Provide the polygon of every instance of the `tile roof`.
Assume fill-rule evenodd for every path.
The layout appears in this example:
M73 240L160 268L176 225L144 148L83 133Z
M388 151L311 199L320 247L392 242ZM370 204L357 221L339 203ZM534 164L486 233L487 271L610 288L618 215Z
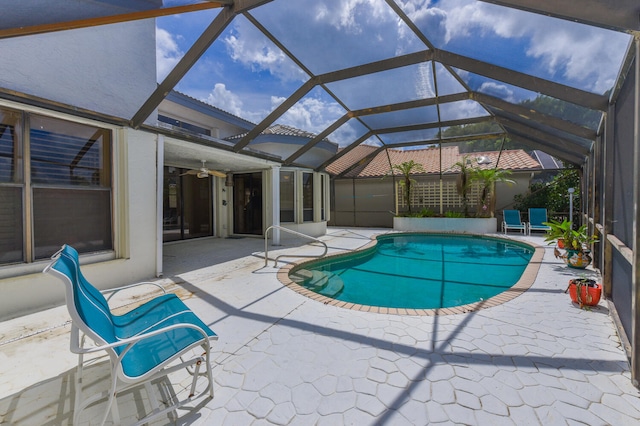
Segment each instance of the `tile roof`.
M273 135L289 136L302 137L312 139L316 137L317 135L313 133L298 129L287 125L281 124L276 124L271 126L264 130L261 134L264 135L272 134ZM246 132L241 134L232 136L225 138L227 140L236 140L241 139L249 132ZM326 138L323 140L328 141Z
M522 170L538 170L542 166L522 149L512 150L466 153L460 153L457 146L442 147L442 152L436 147L423 149L409 150L387 149L380 152L368 163L350 170L344 177L352 178L381 177L390 173L391 164L399 164L412 160L422 165L425 171L415 174L438 174L441 168L444 173L456 173L459 169L454 165L462 160L467 155L472 161L473 168L493 168L499 160L499 169ZM372 153L378 148L366 145L360 145L336 161L327 166L326 170L333 175L338 175L363 158ZM481 158L485 160L484 164L477 162ZM394 174L400 174L396 170Z
M326 171L330 174L337 175L341 173L367 156L375 152L379 148L374 146L363 144L357 146L350 151L331 163L326 167ZM342 149L338 149L338 154L344 150ZM360 165L358 169L363 168Z

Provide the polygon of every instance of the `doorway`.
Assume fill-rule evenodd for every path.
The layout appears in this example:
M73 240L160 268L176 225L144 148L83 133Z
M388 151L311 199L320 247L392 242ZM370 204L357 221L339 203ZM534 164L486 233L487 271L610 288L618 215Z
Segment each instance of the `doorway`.
M263 214L262 191L262 172L254 172L256 173L233 174L233 202L234 208L233 233L240 234L263 235Z
M189 239L213 235L212 183L210 177L199 178L194 175L183 175L188 170L172 167L165 167L164 171L163 206L163 242Z

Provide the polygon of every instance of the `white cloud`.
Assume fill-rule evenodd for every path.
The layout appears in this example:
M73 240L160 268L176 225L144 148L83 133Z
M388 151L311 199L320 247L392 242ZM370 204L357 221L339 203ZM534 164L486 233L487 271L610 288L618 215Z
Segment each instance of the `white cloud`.
M243 103L239 96L226 89L225 84L217 83L204 101L236 116L245 118L247 115L243 108Z
M489 114L479 103L472 100L466 100L448 104L443 104L440 106L442 118L444 120L453 120L486 116Z
M445 0L435 3L433 7L428 7L430 2L423 0L410 1L403 2L403 8L410 17L432 28L435 24L443 28L444 36L440 41L446 44L452 41L485 35L493 35L504 38L506 44L509 40L524 39L529 47L522 53L537 60L539 68L550 76L560 75L574 84L600 94L611 87L617 74L616 66L620 61L629 39L627 35L604 30L499 6L479 1L465 0Z
M342 0L329 4L320 2L316 5L315 16L315 20L319 22L327 22L335 28L353 34L359 34L363 32L363 24L374 24L391 19L396 20L397 18L391 11L383 0Z
M247 21L242 19L238 19L233 30L224 40L232 60L239 62L255 71L266 71L279 78L286 81L305 81L308 77L286 55L271 42L251 24Z
M313 133L317 134L324 130L337 119L344 114L344 110L341 106L334 102L326 102L318 98L308 97L298 102L279 118L278 122L285 124ZM279 97L273 97L272 101L274 109L286 99Z
M416 72L416 78L414 82L415 91L419 98L429 98L435 96L435 91L433 85L433 71L432 64L429 62L418 64Z
M170 33L163 29L156 27L156 49L157 81L162 81L179 61L184 54L179 48L178 44Z
M520 100L515 99L514 92L510 89L507 86L492 82L485 82L480 86L479 91L480 92L488 94L512 103L516 103Z

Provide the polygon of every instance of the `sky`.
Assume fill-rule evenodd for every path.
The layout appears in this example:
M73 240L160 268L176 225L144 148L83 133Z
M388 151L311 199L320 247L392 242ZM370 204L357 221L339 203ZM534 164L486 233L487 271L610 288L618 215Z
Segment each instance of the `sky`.
M397 5L415 24L422 34L417 36L383 0L276 0L249 11L251 15L302 63L300 67L244 16L237 16L177 86L176 90L257 124L313 75L317 75L428 49L421 36L437 48L599 94L604 93L613 86L630 40L628 35L472 0L395 0ZM441 95L465 91L462 85L443 65L426 62L367 76L335 82L313 89L276 121L313 133L320 133L346 112L345 108L357 109L433 97L436 91ZM214 9L157 19L157 60L158 82L162 80L220 11ZM470 88L516 103L537 94L460 70L454 70ZM330 136L330 140L344 146L366 132L366 128L352 119ZM466 102L442 112L453 119L486 115L486 111L474 102ZM383 114L369 118L369 123L391 124L408 118ZM426 114L424 120L432 120L433 114Z

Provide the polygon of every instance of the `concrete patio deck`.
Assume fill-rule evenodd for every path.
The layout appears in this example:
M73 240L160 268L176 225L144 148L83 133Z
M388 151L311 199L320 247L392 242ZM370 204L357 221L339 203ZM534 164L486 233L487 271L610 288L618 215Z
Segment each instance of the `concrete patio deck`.
M569 278L576 275L553 256L552 248L547 247L537 278L530 290L501 305L465 314L434 316L395 315L355 311L317 302L284 287L277 279L277 269L263 264L264 240L245 238L241 239L209 239L165 246L165 278L157 280L176 292L220 337L213 350L215 398L202 400L193 410L182 410L153 424L238 425L425 425L429 424L510 425L640 425L640 394L630 381L629 365L604 300L592 310L579 310L564 292ZM61 307L0 323L0 424L23 425L64 425L72 419L73 379L76 357L69 352L69 323L65 307ZM371 236L388 230L330 228L324 239L331 252L355 249L369 242ZM147 401L143 391L124 394L118 405L124 420L134 421ZM106 389L108 370L103 359L96 359L86 383L96 388ZM281 253L319 253L319 248L288 240L283 246L270 249L270 258ZM95 424L105 407L101 403L87 409L82 424ZM518 237L543 246L542 236ZM180 383L161 384L181 393ZM52 278L52 285L62 285Z

